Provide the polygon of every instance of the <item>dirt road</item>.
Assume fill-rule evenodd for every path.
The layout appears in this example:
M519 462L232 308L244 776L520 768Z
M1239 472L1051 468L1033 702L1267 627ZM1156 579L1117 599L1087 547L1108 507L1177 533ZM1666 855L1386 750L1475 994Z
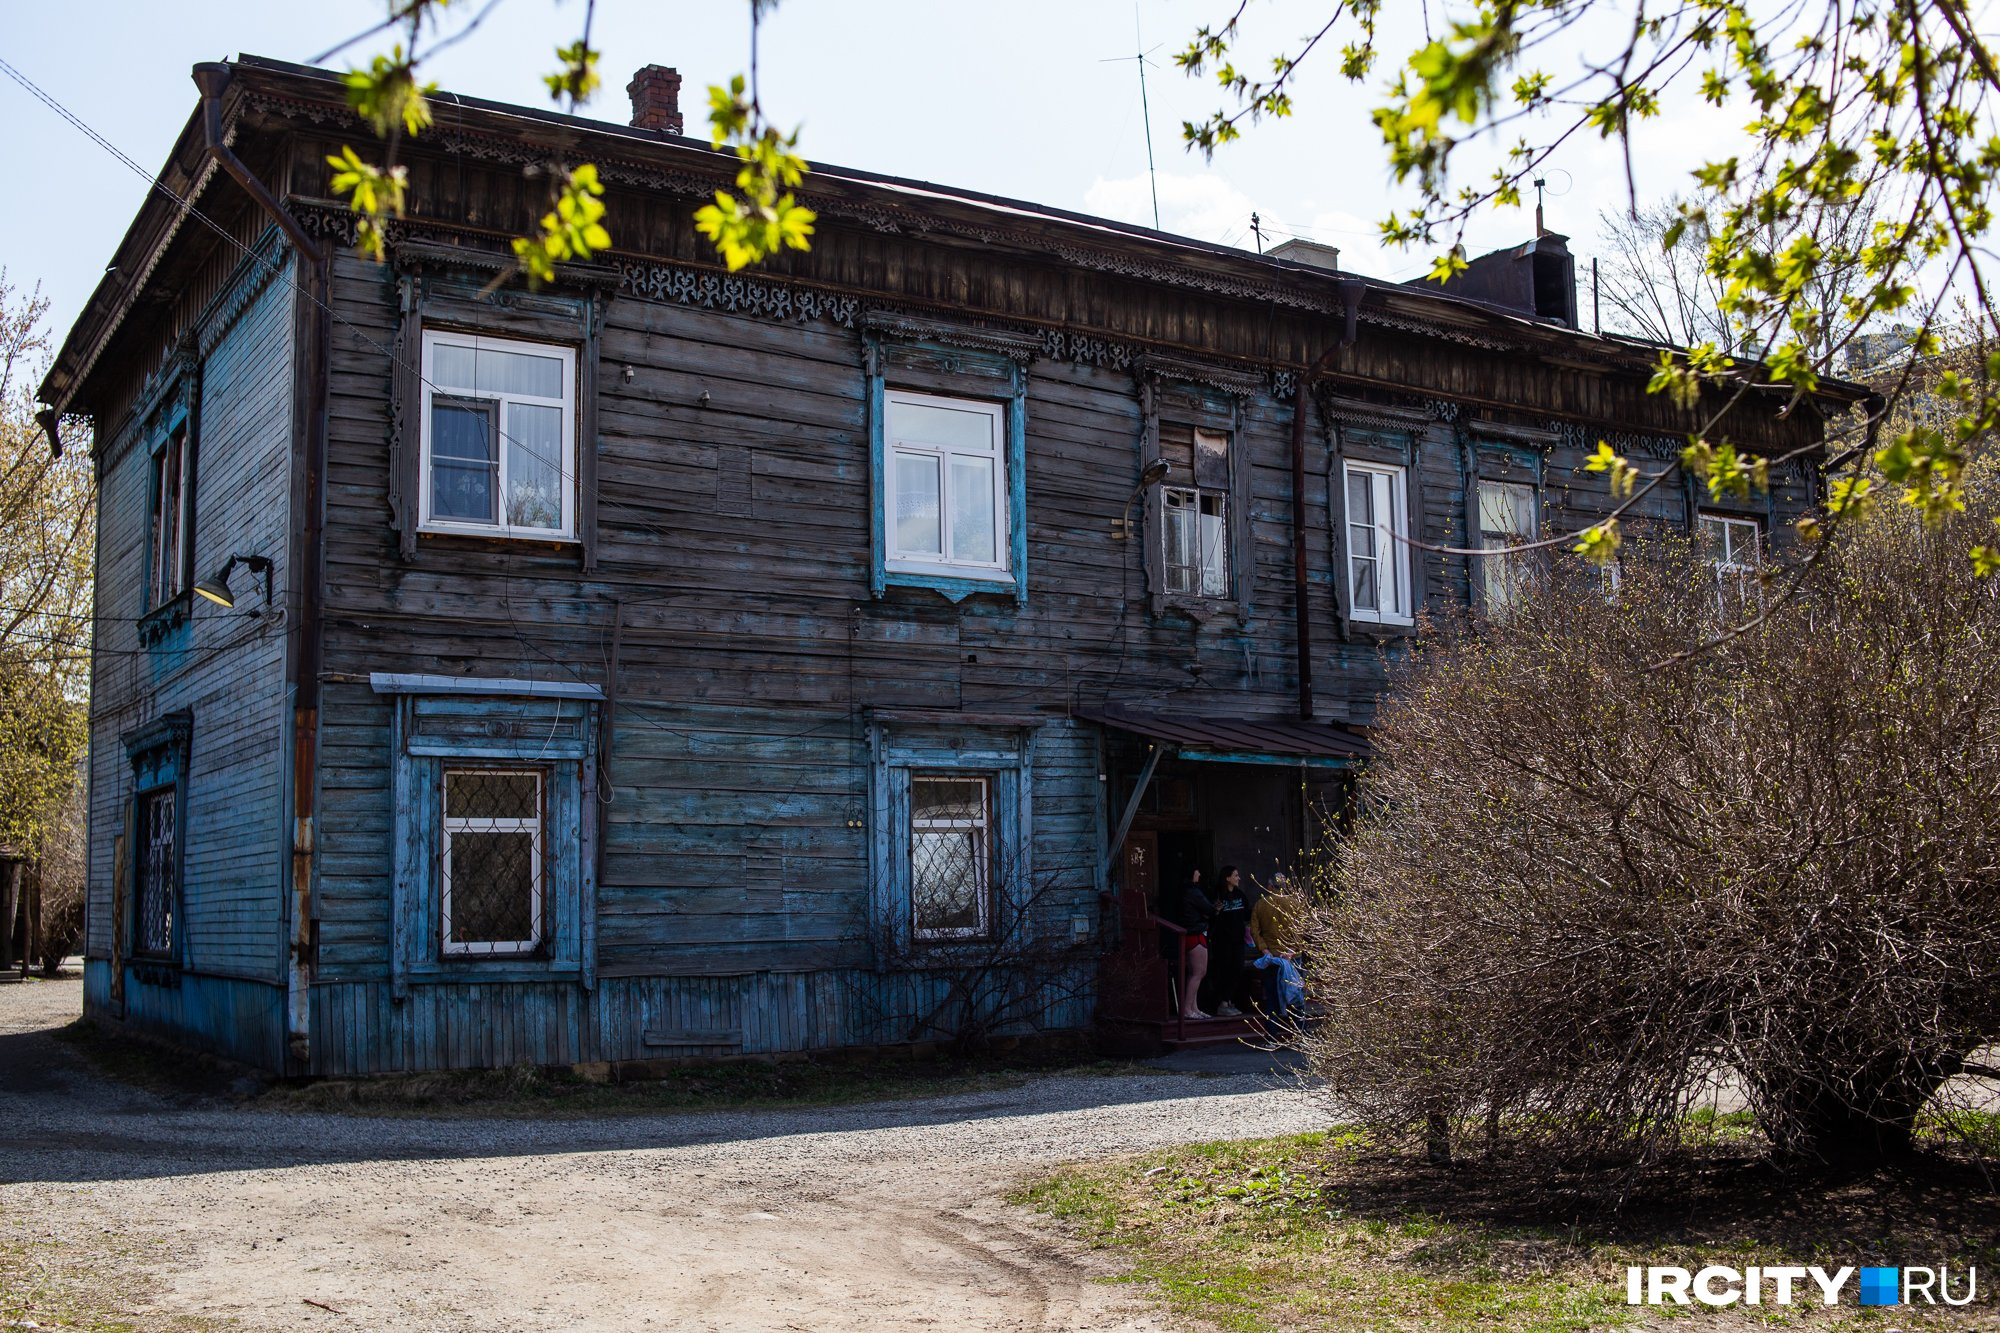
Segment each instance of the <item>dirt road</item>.
M139 1278L121 1304L143 1326L182 1316L232 1320L246 1329L880 1330L1134 1330L1166 1327L1131 1289L1102 1283L1099 1267L1000 1197L1014 1179L1040 1165L1191 1140L1300 1131L1321 1122L1306 1100L1258 1075L1201 1076L1165 1071L1126 1076L1047 1077L1008 1091L863 1106L588 1120L390 1120L175 1103L101 1078L45 1033L73 1019L81 1002L76 982L0 986L0 1242L111 1247Z

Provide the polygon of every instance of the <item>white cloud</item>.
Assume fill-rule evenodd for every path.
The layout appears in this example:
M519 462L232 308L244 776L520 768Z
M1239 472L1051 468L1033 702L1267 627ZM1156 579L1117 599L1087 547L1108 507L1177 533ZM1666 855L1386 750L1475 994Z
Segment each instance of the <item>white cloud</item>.
M1315 208L1310 200L1300 217L1280 218L1258 208L1249 195L1216 173L1161 172L1157 180L1161 229L1174 234L1249 250L1256 248L1249 226L1252 214L1258 212L1266 250L1292 237L1340 247L1342 269L1384 279L1422 273L1429 268L1429 256L1382 247L1376 220L1339 208ZM1153 223L1152 185L1144 173L1127 177L1097 178L1085 194L1083 209L1098 216L1149 226Z
M1157 178L1160 224L1163 231L1205 241L1249 244L1248 229L1254 206L1248 196L1219 175L1162 171ZM1147 175L1095 180L1085 193L1084 210L1100 216L1146 226L1153 225L1153 192Z

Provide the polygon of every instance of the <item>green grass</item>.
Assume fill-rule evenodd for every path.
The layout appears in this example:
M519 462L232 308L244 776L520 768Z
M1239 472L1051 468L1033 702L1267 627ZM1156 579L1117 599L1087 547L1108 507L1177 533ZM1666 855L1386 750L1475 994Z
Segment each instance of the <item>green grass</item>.
M81 1330L85 1333L208 1333L233 1327L235 1322L160 1316L131 1308L145 1301L146 1283L136 1275L147 1266L141 1243L110 1233L93 1233L87 1241L57 1239L38 1226L32 1212L0 1210L0 1331L27 1328Z
M1986 1285L2000 1278L2000 1195L1975 1171L1939 1162L1927 1175L1817 1184L1782 1178L1743 1155L1712 1147L1646 1173L1611 1180L1553 1179L1524 1162L1498 1161L1441 1172L1370 1149L1351 1135L1316 1135L1203 1144L1059 1170L1021 1185L1011 1198L1058 1220L1084 1243L1119 1254L1128 1280L1151 1288L1172 1312L1231 1330L1320 1330L1337 1333L1472 1329L1509 1333L1581 1333L1632 1328L1987 1329L2000 1327L2000 1305ZM1968 1311L1879 1311L1801 1305L1720 1311L1627 1306L1623 1293L1626 1265L1895 1263L1900 1260L1980 1266L1983 1299Z

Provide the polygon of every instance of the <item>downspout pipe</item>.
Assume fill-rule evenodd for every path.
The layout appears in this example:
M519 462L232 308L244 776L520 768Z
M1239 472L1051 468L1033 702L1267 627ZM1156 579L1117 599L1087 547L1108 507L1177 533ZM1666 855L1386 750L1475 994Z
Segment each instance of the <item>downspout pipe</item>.
M1338 288L1344 307L1343 337L1297 373L1291 446L1293 560L1296 650L1298 688L1297 709L1300 720L1311 721L1315 713L1306 529L1305 456L1311 382L1337 353L1354 344L1358 336L1358 310L1366 287L1359 281L1342 281Z
M1297 670L1298 716L1309 722L1314 716L1313 673L1306 528L1305 455L1310 398L1310 380L1316 363L1299 374L1295 393L1291 447L1291 462L1293 561Z
M292 766L290 862L290 937L287 950L286 987L287 1055L305 1073L311 1061L311 988L317 957L317 936L312 894L315 862L317 746L323 649L322 561L331 331L331 250L308 233L225 142L221 105L234 73L226 63L206 62L193 66L192 77L200 92L205 151L281 229L298 255L305 279L299 289L311 307L297 324L296 361L307 366L303 403L294 408L303 466L295 470L294 501L299 507L291 554L297 592L296 614L288 616L288 682L292 699Z
M206 151L282 229L293 246L308 263L316 265L326 258L326 251L319 241L306 233L295 218L286 211L268 188L227 145L222 127L222 98L232 80L233 72L225 62L202 62L193 66L192 75L200 93Z

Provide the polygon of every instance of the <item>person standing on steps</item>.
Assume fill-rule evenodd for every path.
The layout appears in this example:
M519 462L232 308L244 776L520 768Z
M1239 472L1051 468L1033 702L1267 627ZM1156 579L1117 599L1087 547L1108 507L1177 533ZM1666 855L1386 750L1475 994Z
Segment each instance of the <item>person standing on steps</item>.
M1187 980L1180 998L1180 1016L1184 1019L1200 1019L1210 1017L1198 1007L1197 998L1209 965L1208 924L1214 913L1214 906L1201 888L1201 872L1197 868L1183 891L1180 917L1186 933L1180 938L1187 961Z
M1242 1011L1239 1005L1249 912L1240 871L1234 866L1224 866L1219 874L1209 929L1208 987L1211 1000L1209 1011L1220 1017L1238 1017Z

